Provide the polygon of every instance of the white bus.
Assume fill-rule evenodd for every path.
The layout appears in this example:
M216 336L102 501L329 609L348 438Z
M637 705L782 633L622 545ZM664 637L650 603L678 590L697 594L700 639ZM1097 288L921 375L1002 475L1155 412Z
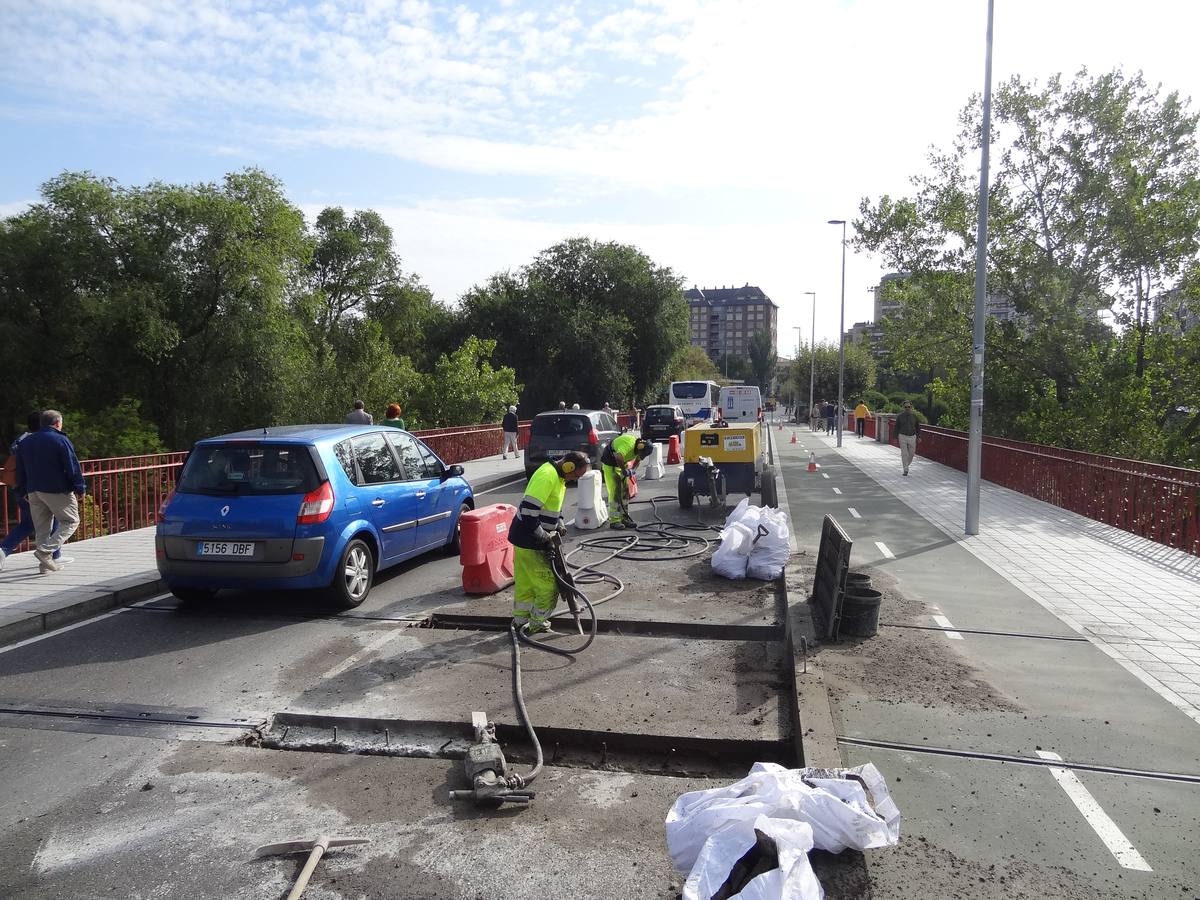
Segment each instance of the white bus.
M720 396L720 386L714 381L678 381L671 383L669 393L669 403L680 407L689 425L698 420L711 418L714 410L719 408Z

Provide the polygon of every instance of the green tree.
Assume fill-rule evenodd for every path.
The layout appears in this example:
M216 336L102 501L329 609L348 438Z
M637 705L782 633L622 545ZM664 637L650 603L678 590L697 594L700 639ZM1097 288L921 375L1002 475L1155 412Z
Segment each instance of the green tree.
M682 297L680 280L668 269L659 267L633 246L575 238L550 247L521 271L500 273L466 293L461 301L460 333L488 336L496 341L496 359L512 367L524 387L521 404L528 409L550 408L560 400L588 405L652 401L676 353L687 344L687 306Z
M769 330L759 330L751 337L749 345L749 359L754 383L758 385L764 399L770 394L770 390L776 366L777 356Z
M802 348L799 358L793 365L793 381L797 395L806 405L809 391L810 373L813 377L813 393L814 403L828 400L836 403L838 395L839 353L837 344L821 343L816 346L815 353L808 347ZM843 397L847 405L875 385L875 359L865 346L846 343L844 349ZM815 372L812 367L815 354Z
M1148 88L1139 74L1129 78L1118 71L1093 78L1083 71L1069 83L1055 76L1043 88L1014 77L996 92L993 170L989 198L988 291L1011 301L1020 315L1016 323L987 322L986 425L987 433L1030 439L1056 435L1069 446L1096 448L1088 426L1074 420L1097 414L1093 399L1098 379L1120 378L1106 393L1136 406L1143 421L1161 421L1179 401L1153 373L1152 304L1194 264L1200 227L1200 170L1195 139L1197 120L1177 94ZM902 317L885 325L885 342L897 370L934 373L932 393L947 406L947 424L965 424L968 410L976 205L975 188L980 131L979 101L976 97L963 113L961 134L950 150L932 152L928 171L914 178L914 196L863 201L856 227L858 246L880 254L888 266L911 275L893 286L902 302ZM1104 324L1101 313L1114 319L1121 334Z
M733 353L719 354L714 361L719 373L717 380L722 382L727 381L745 382L753 377L753 371L750 360L745 357Z
M493 368L491 361L497 342L469 336L460 347L451 354L440 357L431 373L423 377L422 386L415 400L413 410L422 427L440 427L458 424L479 424L499 421L506 407L517 401L521 388L515 381L513 369L508 367Z

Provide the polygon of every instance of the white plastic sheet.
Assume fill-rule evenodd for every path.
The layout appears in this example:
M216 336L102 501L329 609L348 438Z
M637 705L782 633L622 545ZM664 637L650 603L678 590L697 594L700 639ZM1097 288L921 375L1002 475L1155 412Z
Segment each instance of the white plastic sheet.
M730 823L741 822L752 832L752 824L759 816L800 821L811 826L815 848L836 853L848 848L863 850L893 845L898 841L900 815L877 768L871 764L845 769L787 769L775 763L755 763L747 777L725 787L688 793L676 799L665 822L667 844L675 867L682 872L692 872L708 839ZM727 871L741 855L728 859Z
M726 519L725 526L720 533L721 543L712 560L714 571L721 576L733 579L749 577L762 580L772 580L780 575L790 554L788 522L786 514L781 510L751 505L748 496L740 502Z
M740 900L822 900L824 893L808 859L808 851L813 848L813 831L807 823L794 820L758 816L752 821L732 821L725 824L706 840L684 885L683 900L709 900L722 888L729 876L731 868L755 845L758 831L774 840L778 852L778 866L753 878L734 896Z

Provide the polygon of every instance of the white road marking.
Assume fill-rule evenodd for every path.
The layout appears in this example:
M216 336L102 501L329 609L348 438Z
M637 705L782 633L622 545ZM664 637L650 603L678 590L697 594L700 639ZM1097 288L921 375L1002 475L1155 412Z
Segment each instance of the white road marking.
M830 477L828 473L821 473L823 477L828 479Z
M403 633L404 629L391 629L387 632L378 636L375 640L367 642L359 651L349 656L340 663L319 676L317 680L322 681L334 678L356 665L364 658L398 636Z
M942 629L947 629L945 632L946 636L951 639L963 640L963 636L958 632L951 629L955 628L947 617L940 615L934 615L931 617Z
M132 608L139 607L167 598L169 594L162 594L112 610L97 616L86 618L82 620L17 642L0 648L0 654L6 653L73 630L108 619L127 611Z
M857 519L861 519L861 516L855 508L847 508L852 517Z
M895 558L894 554L890 550L883 542L877 541L874 543L883 556L890 559Z
M479 496L501 490L512 490L514 486L519 484L520 480L518 476L511 481L482 491L473 492L475 496Z
M842 494L842 492L839 488L835 487L831 488L835 494L840 495Z
M1071 769L1051 766L1049 771L1108 849L1122 868L1149 872L1153 870L1115 823L1104 811ZM1062 757L1053 752L1038 750L1037 755L1045 760L1062 762Z

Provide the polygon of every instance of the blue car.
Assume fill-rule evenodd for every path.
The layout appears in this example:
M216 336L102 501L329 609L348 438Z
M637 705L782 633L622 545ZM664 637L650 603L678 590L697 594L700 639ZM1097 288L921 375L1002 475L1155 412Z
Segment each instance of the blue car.
M156 531L157 567L170 592L187 603L208 600L220 589L322 589L333 607L348 609L363 603L378 571L438 547L457 553L459 517L474 506L473 493L460 465L446 465L426 445L406 431L375 426L307 425L245 431L199 441L186 460L174 492L163 505Z

